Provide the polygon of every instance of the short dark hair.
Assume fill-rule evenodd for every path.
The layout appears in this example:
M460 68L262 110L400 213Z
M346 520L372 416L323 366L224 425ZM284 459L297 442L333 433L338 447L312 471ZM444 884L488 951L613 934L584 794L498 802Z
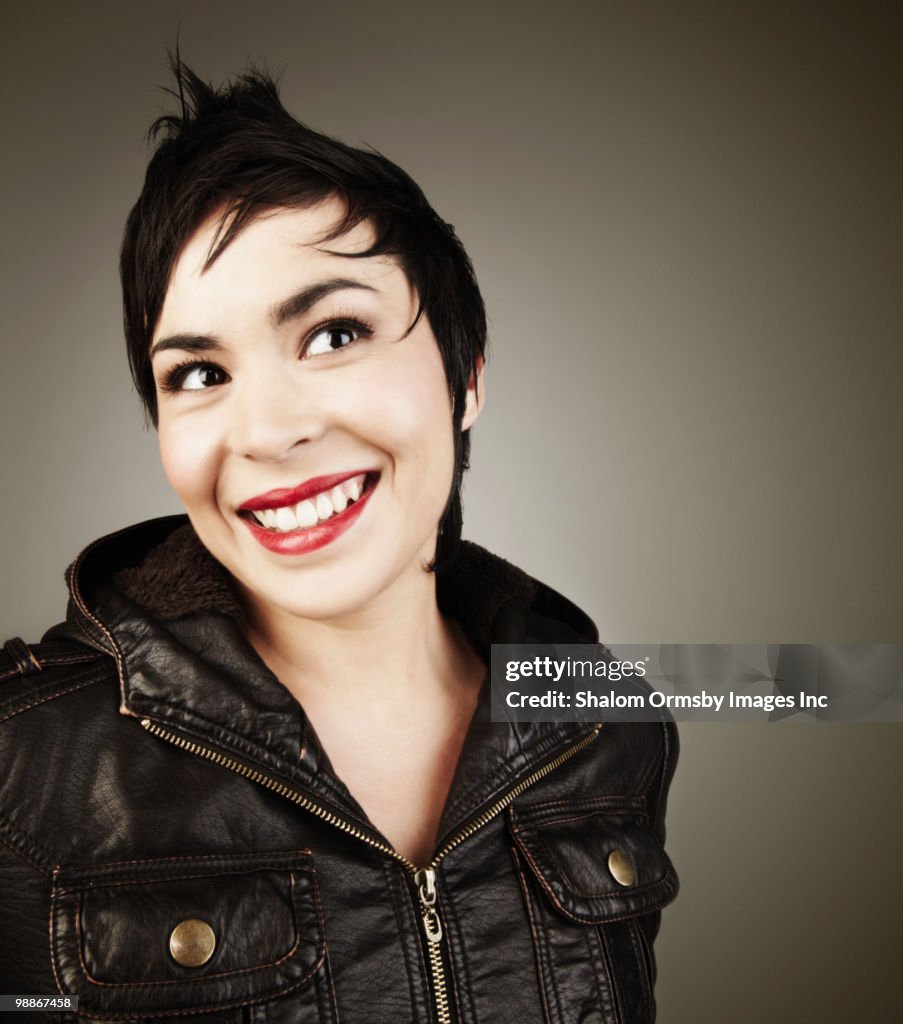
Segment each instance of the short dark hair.
M282 105L274 79L254 67L217 89L199 78L177 55L172 60L179 111L156 119L148 134L156 143L140 195L127 220L120 261L126 342L132 376L151 423L157 424L156 390L148 352L175 262L192 233L215 211L223 211L220 227L206 261L205 270L255 217L272 208L310 206L332 196L344 202L345 215L323 242L336 239L362 221L372 225L376 238L366 251L348 254L351 258L394 255L419 297L416 321L426 314L438 343L452 399L456 466L447 505L441 521L434 568L442 568L452 557L460 536L462 519L461 482L469 459L469 431L460 431L468 382L477 371L486 351L486 313L471 262L453 228L437 215L418 186L406 172L375 150L350 147L299 122Z

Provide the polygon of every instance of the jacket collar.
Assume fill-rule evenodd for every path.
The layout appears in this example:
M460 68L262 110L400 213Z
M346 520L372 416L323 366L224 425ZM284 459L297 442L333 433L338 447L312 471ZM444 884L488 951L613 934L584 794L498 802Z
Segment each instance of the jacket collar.
M244 614L227 573L202 545L184 515L148 521L98 540L80 555L67 574L71 594L69 618L94 644L115 657L119 668L121 713L150 720L197 744L213 748L306 791L371 831L374 827L334 771L301 707L270 671L244 637ZM441 611L458 620L472 645L488 665L491 642L511 643L553 639L565 642L593 642L598 638L592 621L572 603L508 563L476 545L463 541L451 567L436 579ZM465 741L440 825L440 840L543 763L587 734L587 726L561 723L492 723L487 679Z

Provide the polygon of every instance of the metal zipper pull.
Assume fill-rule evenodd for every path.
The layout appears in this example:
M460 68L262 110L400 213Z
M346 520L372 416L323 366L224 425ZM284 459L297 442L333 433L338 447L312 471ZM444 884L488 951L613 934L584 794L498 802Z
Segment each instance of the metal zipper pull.
M436 873L434 868L430 867L417 870L414 877L421 905L421 911L424 931L428 942L428 952L432 976L438 1024L450 1024L451 1018L440 946L443 935L441 923L436 906L437 900Z
M420 899L425 934L430 943L437 943L441 941L443 934L440 920L436 909L437 893L435 881L436 877L435 868L425 868L417 871L415 875L415 881Z

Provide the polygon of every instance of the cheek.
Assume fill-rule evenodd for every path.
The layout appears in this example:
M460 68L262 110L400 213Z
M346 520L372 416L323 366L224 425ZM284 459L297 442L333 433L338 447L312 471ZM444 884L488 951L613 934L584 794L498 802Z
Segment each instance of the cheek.
M394 458L397 471L406 481L415 485L415 492L431 505L438 501L444 506L451 483L454 459L452 409L441 367L431 363L426 366L418 364L386 381L382 389L378 420L383 436L383 446Z
M202 430L190 429L188 422L181 423L177 420L165 421L161 418L158 430L158 442L164 472L172 488L186 507L195 506L213 494L216 477L216 465L213 447Z

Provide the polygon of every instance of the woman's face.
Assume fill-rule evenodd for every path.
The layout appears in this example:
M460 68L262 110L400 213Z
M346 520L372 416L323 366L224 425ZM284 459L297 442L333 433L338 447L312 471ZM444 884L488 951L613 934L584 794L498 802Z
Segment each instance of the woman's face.
M316 247L344 211L336 200L312 208L274 211L253 221L205 272L203 267L220 219L214 215L191 237L177 260L151 347L159 407L159 440L164 470L206 548L234 575L257 612L279 610L318 620L357 613L394 588L418 579L434 555L437 527L450 491L453 469L452 406L439 349L426 317L405 337L417 310L417 297L396 261L388 257L349 259ZM323 247L344 253L362 251L372 240L372 229L365 223ZM479 407L470 389L462 429L475 420Z

